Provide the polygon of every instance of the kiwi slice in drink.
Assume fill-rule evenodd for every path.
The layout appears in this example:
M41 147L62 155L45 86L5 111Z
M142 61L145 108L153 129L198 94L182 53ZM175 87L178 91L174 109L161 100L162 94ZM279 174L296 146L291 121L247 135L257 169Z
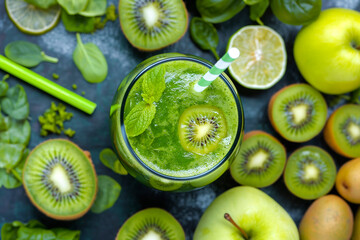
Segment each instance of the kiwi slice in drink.
M325 126L324 135L325 140L330 147L337 153L349 158L353 158L360 157L360 106L353 104L348 104L339 108L333 112Z
M310 200L318 198L328 193L334 187L336 176L336 166L331 156L327 152L320 148L315 146L306 146L294 151L289 158L285 168L284 177L285 184L290 192L296 196L303 199Z
M234 180L240 184L259 188L268 186L275 182L282 174L286 163L286 151L284 147L276 138L265 132L256 130L245 134L239 153L230 167L230 172Z
M42 143L32 150L27 159L23 171L23 182L26 193L35 207L49 217L60 220L71 220L79 218L85 214L91 207L96 197L97 189L97 176L89 153L82 150L75 144L65 139L53 139Z
M122 226L119 231L116 240L145 240L149 239L164 240L185 240L185 235L182 227L179 223L171 214L166 211L162 209L156 208L149 208L138 212L129 218Z
M119 14L121 27L125 36L132 45L137 48L144 51L151 51L163 48L178 41L186 32L188 25L188 14L183 1L179 0L119 0Z
M293 84L278 91L271 99L268 108L268 113L271 124L280 135L289 141L294 142L304 142L310 140L320 133L325 125L327 116L327 105L321 93L309 85L307 84Z
M181 181L175 182L177 181L170 181L166 179L161 179L157 177L151 177L149 181L149 184L154 188L163 191L175 191L181 188L183 184Z
M182 146L186 151L198 154L206 154L216 149L220 141L226 136L227 130L227 126L225 117L221 109L213 106L207 105L196 105L186 109L180 117L179 122L178 130L180 142Z

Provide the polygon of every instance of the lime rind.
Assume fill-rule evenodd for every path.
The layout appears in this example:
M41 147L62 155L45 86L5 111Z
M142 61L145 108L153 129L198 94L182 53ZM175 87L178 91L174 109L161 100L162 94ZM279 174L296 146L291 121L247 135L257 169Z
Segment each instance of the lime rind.
M61 8L57 5L53 6L46 10L38 8L33 5L29 4L23 0L5 0L5 4L8 15L11 20L17 27L21 31L29 34L36 35L42 34L47 32L54 28L57 24L60 18Z
M278 83L285 73L287 57L285 45L284 41L280 35L271 28L264 26L246 26L237 31L230 39L228 45L228 49L235 47L240 50L240 57L230 65L229 70L230 74L235 80L246 88L255 89L267 89ZM264 59L268 61L260 61Z

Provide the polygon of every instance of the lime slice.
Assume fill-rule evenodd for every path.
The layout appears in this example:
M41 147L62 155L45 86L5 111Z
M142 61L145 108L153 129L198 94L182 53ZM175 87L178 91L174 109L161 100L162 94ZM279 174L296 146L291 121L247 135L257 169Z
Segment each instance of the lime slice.
M228 44L228 48L235 47L240 50L240 57L231 64L229 68L229 71L233 78L245 87L253 89L267 89L271 87L281 79L285 72L286 66L286 51L284 42L281 36L276 32L270 28L265 26L248 26L243 28L242 28L231 37Z
M5 0L5 4L7 12L10 18L13 22L21 31L29 34L36 35L42 34L50 30L55 27L59 20L61 9L58 5L49 8L45 10L38 8L33 5L29 4L23 0Z

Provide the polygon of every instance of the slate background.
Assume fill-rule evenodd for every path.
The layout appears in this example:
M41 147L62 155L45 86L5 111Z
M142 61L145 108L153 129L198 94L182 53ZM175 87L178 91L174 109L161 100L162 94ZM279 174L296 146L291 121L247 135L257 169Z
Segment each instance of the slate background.
M42 214L30 203L22 187L12 190L0 188L0 226L6 222L17 220L26 222L32 219L38 219L49 227L63 227L81 230L81 239L93 240L98 239L114 239L118 230L127 218L139 210L150 207L157 207L164 208L175 216L183 226L188 240L192 239L193 233L202 214L212 201L220 194L230 188L238 185L227 172L219 179L205 188L196 191L185 193L171 193L157 191L144 186L137 182L130 176L121 176L104 167L99 160L99 152L104 148L111 146L108 114L111 102L116 89L127 73L139 63L149 57L160 53L175 52L197 55L215 63L214 58L210 52L202 51L195 46L188 33L178 42L162 50L149 53L140 52L131 46L124 37L119 26L119 21L109 22L104 29L93 34L82 34L83 42L93 42L99 47L106 57L109 67L109 73L107 79L101 84L88 84L82 77L72 60L72 53L76 45L75 33L67 33L61 23L51 31L43 35L37 36L26 35L18 30L9 19L6 13L3 0L0 5L0 55L8 42L19 40L26 40L38 44L48 55L59 57L59 64L43 63L32 70L50 79L53 72L61 76L56 82L70 90L73 83L78 85L77 93L86 92L85 97L97 103L98 107L93 115L89 116L69 106L68 110L74 113L74 118L65 125L76 130L76 135L72 140L83 148L90 151L98 174L106 174L117 180L122 185L122 192L114 207L101 214L94 214L90 212L79 220L68 222L55 221ZM346 160L327 148L321 134L308 143L298 144L288 142L275 133L267 117L267 104L272 94L283 87L292 83L304 82L295 64L292 51L294 39L300 27L283 24L273 15L269 9L261 20L268 26L280 33L285 40L288 57L287 69L284 78L272 88L267 90L257 91L246 89L236 84L243 103L245 114L245 132L257 129L261 129L272 134L281 140L285 145L289 154L299 147L311 144L320 146L331 153L338 167ZM24 87L27 93L30 105L32 134L29 147L33 148L42 141L58 136L40 137L37 119L50 105L51 101L60 101L17 79L13 78L8 82L12 85L19 83ZM298 224L307 208L313 202L298 199L288 192L281 178L274 185L262 189L283 206ZM227 22L216 25L220 39L218 49L219 55L224 54L229 37L244 25L257 24L249 19L249 11L247 7L235 17ZM323 8L338 7L355 9L360 11L360 0L323 0ZM191 16L199 15L196 10L194 1L189 0L185 2ZM108 2L117 5L117 0L108 0ZM6 73L0 71L0 79ZM335 108L330 108L329 114Z

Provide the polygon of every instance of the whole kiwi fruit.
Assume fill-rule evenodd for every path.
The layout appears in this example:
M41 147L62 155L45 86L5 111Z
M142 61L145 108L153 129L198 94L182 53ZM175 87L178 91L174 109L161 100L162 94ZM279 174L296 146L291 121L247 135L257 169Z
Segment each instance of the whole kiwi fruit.
M188 25L188 14L184 2L181 0L119 0L119 15L121 28L125 36L132 45L140 50L147 51L152 51L163 48L178 41L186 32Z
M185 235L182 227L180 224L171 214L164 210L159 208L149 208L138 212L129 218L122 226L119 231L117 235L116 240L138 240L142 239L171 240L185 240Z
M313 202L306 212L301 221L299 226L300 240L349 240L351 236L353 228L353 215L350 207L344 200L339 197L335 195L327 195L320 198Z
M90 209L96 197L97 191L97 176L89 152L85 152L72 142L64 139L52 139L42 143L32 150L25 163L23 171L23 184L27 195L36 208L51 218L59 220L73 220L81 217Z

